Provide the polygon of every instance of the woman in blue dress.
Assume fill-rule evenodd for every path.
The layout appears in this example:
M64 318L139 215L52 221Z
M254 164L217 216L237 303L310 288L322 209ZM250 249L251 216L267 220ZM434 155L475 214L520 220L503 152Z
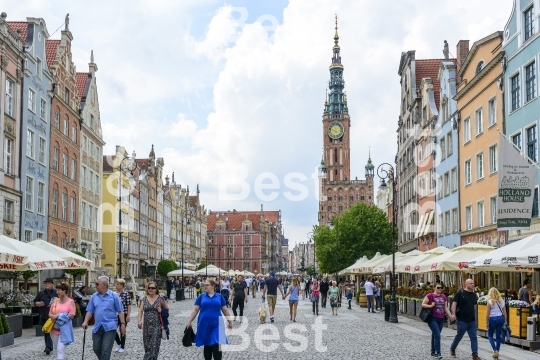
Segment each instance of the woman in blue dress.
M205 292L197 297L194 308L187 322L186 327L188 328L192 326L192 322L199 313L195 338L195 342L197 346L204 346L204 360L211 360L213 356L215 360L222 360L222 353L220 350L220 344L228 344L225 332L225 328L221 313L230 319L228 319L228 327L232 329L232 324L225 300L221 294L215 292L215 280L208 279L203 282Z

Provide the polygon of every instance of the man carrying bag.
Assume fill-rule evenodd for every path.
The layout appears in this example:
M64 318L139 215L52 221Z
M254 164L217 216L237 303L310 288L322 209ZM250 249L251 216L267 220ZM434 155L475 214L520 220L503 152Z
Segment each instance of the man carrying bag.
M46 278L44 282L45 286L45 289L40 291L35 298L34 301L35 306L40 308L39 309L40 326L43 326L49 317L49 312L50 308L51 300L57 297L56 290L53 286L54 284L52 278ZM49 333L44 333L45 347L44 351L48 356L53 350L53 346L52 339Z
M476 317L477 296L474 292L474 280L468 278L465 282L465 287L457 292L453 300L450 321L456 321L457 333L450 347L450 354L452 357L456 357L455 350L466 331L469 336L471 344L472 356L472 360L481 360L478 356L477 322Z

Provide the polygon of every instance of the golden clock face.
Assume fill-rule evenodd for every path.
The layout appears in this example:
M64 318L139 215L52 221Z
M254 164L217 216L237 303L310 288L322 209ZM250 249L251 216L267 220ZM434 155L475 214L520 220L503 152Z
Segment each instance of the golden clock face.
M342 124L338 122L333 122L328 128L328 134L330 138L334 139L338 139L342 137L344 132L344 128Z

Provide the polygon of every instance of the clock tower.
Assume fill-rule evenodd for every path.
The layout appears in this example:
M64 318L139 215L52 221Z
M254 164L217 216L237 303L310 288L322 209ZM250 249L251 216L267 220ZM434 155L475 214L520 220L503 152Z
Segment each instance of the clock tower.
M366 166L366 180L350 180L350 119L348 111L346 94L344 90L345 83L343 75L344 69L341 61L337 21L336 17L332 62L329 68L330 78L328 85L328 91L325 100L322 122L323 138L323 158L319 167L319 224L323 225L359 201L365 202L369 204L373 204L373 166L370 157Z

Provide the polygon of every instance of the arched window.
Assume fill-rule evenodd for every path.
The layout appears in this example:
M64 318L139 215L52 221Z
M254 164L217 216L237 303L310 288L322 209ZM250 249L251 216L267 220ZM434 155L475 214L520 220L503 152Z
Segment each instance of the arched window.
M481 72L485 66L485 64L483 60L481 60L477 65L475 73L475 75Z

